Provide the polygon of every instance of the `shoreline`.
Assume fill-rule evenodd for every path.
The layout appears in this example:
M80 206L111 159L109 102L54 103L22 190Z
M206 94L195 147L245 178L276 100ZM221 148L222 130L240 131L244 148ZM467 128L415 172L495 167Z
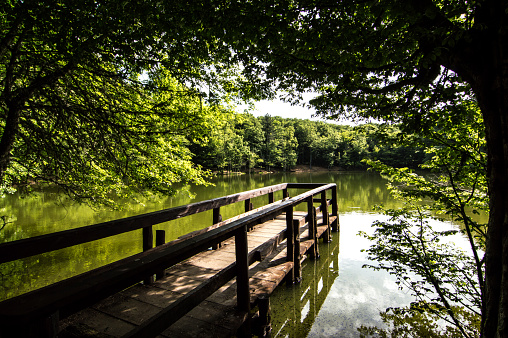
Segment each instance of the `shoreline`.
M289 173L298 173L321 172L330 172L347 171L346 169L339 167L333 167L329 168L317 166L312 166L310 169L308 165L298 165L286 172ZM274 169L270 171L264 169L256 168L249 171L234 171L232 172L224 170L225 171L214 171L213 174L216 175L231 175L254 174L268 174L285 172L282 170Z

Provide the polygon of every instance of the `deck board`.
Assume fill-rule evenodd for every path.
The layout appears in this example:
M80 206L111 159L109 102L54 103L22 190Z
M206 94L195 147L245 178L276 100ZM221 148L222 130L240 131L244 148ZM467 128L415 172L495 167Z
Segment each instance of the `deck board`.
M84 327L95 331L97 337L120 337L157 313L235 261L235 247L233 239L222 242L220 249L204 251L166 270L163 277L150 285L139 284L127 289L67 318L60 323L63 338L75 327ZM233 337L246 319L246 314L236 311L236 284L234 279L214 293L203 302L161 333L160 337ZM286 244L285 239L275 250L261 261L252 265L249 270L251 302L254 305L258 296L271 294L293 267L293 263L286 261ZM283 213L274 219L256 226L248 232L248 246L251 251L283 232L286 227L285 215ZM301 241L300 250L303 257L315 242L308 240L307 224L301 227ZM326 226L320 226L318 216L318 239L326 230ZM295 211L294 218L302 218L307 213Z

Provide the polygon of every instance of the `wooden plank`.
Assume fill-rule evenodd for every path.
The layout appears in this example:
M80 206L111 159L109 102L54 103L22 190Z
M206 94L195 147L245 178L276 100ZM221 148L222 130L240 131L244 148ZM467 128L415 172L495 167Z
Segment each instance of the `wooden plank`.
M174 337L183 338L206 338L229 337L234 337L236 332L231 328L227 328L227 323L224 325L215 325L206 321L188 316L184 316L173 325L166 329L160 336L174 338ZM237 314L237 321L241 323L245 320L246 315ZM237 325L229 325L233 327Z
M236 270L235 265L237 264L231 264L228 268L224 269L217 274L207 280L207 283L202 283L195 287L184 296L180 298L167 307L138 326L133 330L122 337L137 337L141 338L148 337L152 337L162 332L169 326L175 322L222 286L227 281L233 278Z
M321 238L327 235L328 225L321 225L316 227L316 236L317 238Z
M135 325L139 325L153 316L160 312L161 308L156 306L127 296L120 293L109 297L99 303L95 304L92 308L116 318Z
M218 274L213 276L208 278L205 283L202 282L197 286L187 283L184 284L192 290L187 292L185 296L171 304L171 306L165 309L160 313L142 324L143 328L139 327L124 337L143 337L152 334L157 334L165 324L170 326L168 317L171 316L172 323L177 320L179 316L183 316L183 314L175 311L176 307L181 308L181 303L193 307L193 303L197 302L209 296L218 289L217 285L224 284L223 280L216 282L219 274L224 274L226 270L235 270L236 263L233 263ZM164 284L177 285L178 277L182 278L184 276L177 276L172 279L156 282L156 284ZM264 251L264 255L268 254L273 247L265 244L257 249L257 251ZM253 260L255 253L253 252L245 256L246 264L250 265ZM221 256L220 251L210 251L208 256ZM275 236L272 241L275 243L281 241L280 236ZM241 243L242 245L238 248L245 248L245 243ZM288 269L286 265L279 269ZM231 279L231 273L227 278ZM238 289L238 277L237 279L237 291ZM248 291L249 284L246 285ZM203 261L199 260L200 264ZM181 288L179 291L182 292Z
M288 183L287 186L288 189L314 189L327 185L326 183Z
M274 205L278 205L283 201L277 201L273 203L252 210L230 218L224 221L215 222L216 220L223 219L217 211L217 217L213 216L214 220L214 224L208 227L188 233L179 237L181 239L185 239L193 237L197 235L205 233L209 231L231 223L244 217L251 215L255 213L269 208ZM215 208L214 211L215 213Z
M116 318L95 309L89 308L74 315L67 320L71 324L63 323L62 328L63 329L59 334L60 337L77 331L76 329L84 326L92 330L92 332L88 331L92 334L96 333L98 337L120 337L133 329L135 325ZM77 325L73 323L84 323L85 321L88 325L81 324ZM108 335L102 335L100 334L108 331Z
M232 331L226 331L225 333L223 328L201 320L192 318L188 316L185 316L171 326L160 335L160 337L165 337L172 338L176 337L181 338L193 338L200 337L209 338L224 337L228 337L232 336Z
M178 299L182 294L174 291L165 289L157 286L158 285L152 285L148 286L140 284L122 291L120 294L133 299L162 308L169 305Z
M303 256L307 254L310 250L314 250L312 249L315 243L313 239L309 239L300 242L300 255Z

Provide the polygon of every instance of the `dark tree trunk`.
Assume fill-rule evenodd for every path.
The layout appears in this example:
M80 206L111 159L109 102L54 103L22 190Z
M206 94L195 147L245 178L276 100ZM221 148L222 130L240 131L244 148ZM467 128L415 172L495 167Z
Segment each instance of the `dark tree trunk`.
M470 81L474 90L483 115L486 133L488 160L487 172L490 203L490 210L486 244L486 278L484 294L483 317L483 337L508 337L508 61L508 55L504 55L503 46L498 45L495 36L490 38L493 43L488 47L491 52L489 56L485 57L485 49L483 49L483 72Z
M508 35L504 26L505 6L502 1L486 0L477 10L475 21L476 27L486 27L472 31L469 40L463 40L452 54L447 65L471 85L476 97L483 116L486 134L488 160L487 165L488 191L490 208L485 257L486 269L482 303L482 337L508 337Z
M507 326L508 278L508 170L508 123L507 119L508 106L504 104L504 109L495 90L483 90L483 93L477 93L478 100L483 113L485 123L488 152L488 167L490 210L486 246L486 280L484 294L484 337L496 337L496 330L500 337L508 336Z
M3 183L5 175L6 170L10 164L11 158L11 152L13 148L17 135L19 127L20 108L13 104L7 104L7 116L4 129L3 129L0 141L0 182Z

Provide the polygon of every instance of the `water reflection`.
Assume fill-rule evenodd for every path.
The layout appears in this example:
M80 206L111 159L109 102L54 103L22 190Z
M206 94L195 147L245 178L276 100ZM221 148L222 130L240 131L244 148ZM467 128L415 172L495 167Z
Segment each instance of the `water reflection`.
M341 225L340 240L338 234L334 234L332 242L320 247L321 258L316 261L308 261L303 271L303 279L301 284L293 288L279 288L272 297L273 311L273 337L358 337L357 328L363 325L385 327L378 313L389 307L408 305L413 299L410 295L398 289L394 278L387 273L361 268L367 261L366 254L360 251L370 246L370 242L356 235L361 230L369 232L372 221L383 217L382 215L362 212L349 212L341 215Z

